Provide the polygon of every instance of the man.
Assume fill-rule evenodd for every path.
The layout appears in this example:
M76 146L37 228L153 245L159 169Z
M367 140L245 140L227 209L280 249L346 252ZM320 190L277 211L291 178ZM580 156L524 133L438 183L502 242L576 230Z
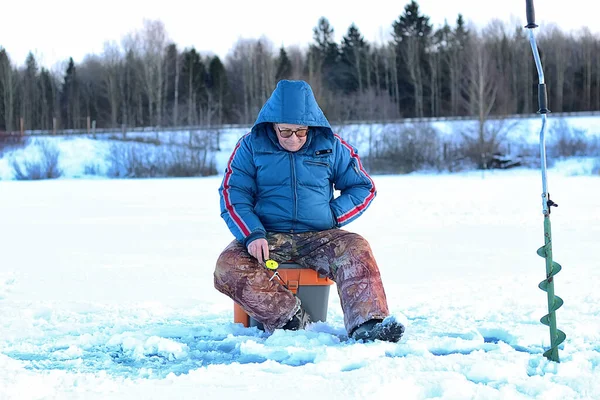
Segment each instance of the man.
M263 106L251 131L239 140L230 157L219 192L221 197L221 215L235 238L219 257L214 274L216 288L236 302L269 332L279 329L303 329L309 320L298 298L278 282L264 266L265 260L271 258L279 262L291 261L329 277L336 282L348 335L354 339L399 341L405 327L389 316L387 301L380 274L369 244L363 237L340 228L362 215L377 195L374 182L364 169L355 148L333 133L330 125L316 101L311 88L305 81L279 81L271 96ZM335 190L341 193L334 197Z

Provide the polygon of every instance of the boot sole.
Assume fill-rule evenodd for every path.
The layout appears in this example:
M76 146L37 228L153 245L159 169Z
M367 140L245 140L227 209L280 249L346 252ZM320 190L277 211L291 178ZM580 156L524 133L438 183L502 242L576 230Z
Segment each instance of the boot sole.
M395 322L390 323L386 324L379 323L374 326L372 330L356 335L355 340L371 341L378 340L392 342L398 342L401 338L406 328L401 323Z

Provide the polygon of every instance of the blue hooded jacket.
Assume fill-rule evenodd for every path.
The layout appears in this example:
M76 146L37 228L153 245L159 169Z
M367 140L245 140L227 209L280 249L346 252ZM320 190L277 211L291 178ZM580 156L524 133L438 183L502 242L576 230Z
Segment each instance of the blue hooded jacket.
M238 141L229 159L219 191L221 214L235 238L246 245L258 238L265 237L266 232L283 232L294 233L326 230L346 225L364 212L376 195L374 182L364 169L355 148L333 133L330 125L317 103L310 86L304 81L281 80L262 108L250 132ZM302 148L295 152L286 151L279 143L272 123L283 123L309 126L308 138ZM341 193L335 198L335 189Z

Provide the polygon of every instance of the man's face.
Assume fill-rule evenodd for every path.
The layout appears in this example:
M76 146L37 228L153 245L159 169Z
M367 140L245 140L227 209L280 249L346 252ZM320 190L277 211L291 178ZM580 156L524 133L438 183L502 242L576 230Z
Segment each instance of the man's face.
M280 145L285 149L291 152L295 152L299 150L303 146L307 139L308 130L307 126L292 124L287 124L281 123L279 124L274 124L274 129L277 135Z

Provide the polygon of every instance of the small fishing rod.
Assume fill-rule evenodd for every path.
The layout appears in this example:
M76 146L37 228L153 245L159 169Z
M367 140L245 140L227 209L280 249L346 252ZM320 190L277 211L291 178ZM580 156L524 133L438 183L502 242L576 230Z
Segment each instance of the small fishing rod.
M560 362L558 351L558 347L566 338L566 334L557 328L556 312L563 304L563 300L554 294L554 276L562 269L561 265L553 261L551 227L550 217L551 207L559 206L551 200L548 190L545 139L545 132L547 120L547 115L550 111L548 107L547 91L541 62L533 30L539 26L535 24L535 13L533 0L526 0L527 29L529 33L529 38L539 78L538 93L539 113L542 119L542 125L540 133L540 150L542 181L542 206L544 218L544 232L545 244L537 250L537 254L545 259L546 269L546 279L539 284L539 288L547 293L548 313L539 321L550 328L550 348L542 354L551 361Z

